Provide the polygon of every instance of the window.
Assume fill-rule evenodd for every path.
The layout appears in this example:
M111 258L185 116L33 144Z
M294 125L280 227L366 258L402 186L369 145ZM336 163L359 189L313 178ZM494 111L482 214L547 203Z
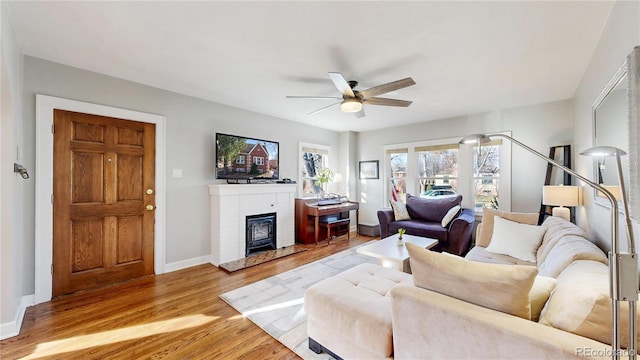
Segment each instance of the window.
M457 144L460 138L441 139L385 146L386 160L384 173L386 174L386 198L391 199L395 198L401 201L406 201L406 194L428 198L436 198L463 195L463 207L473 208L479 213L485 206L510 212L510 177L511 147L510 142L493 141L481 147Z
M316 174L319 169L329 166L329 147L321 145L305 144L301 144L300 153L300 181L302 189L302 197L317 197L321 192L321 187L315 184Z
M253 160L253 162L257 165L264 165L264 157L254 157Z
M418 175L418 186L420 197L430 198L452 196L456 196L458 187L458 144L450 144L452 145L428 146L416 147Z
M236 164L245 164L245 156L243 155L238 155L236 159Z
M474 169L473 168L474 178L474 199L476 209L480 209L485 206L494 209L499 209L500 161L501 140L486 143L479 147L477 146L473 148Z
M387 150L387 158L389 165L390 172L388 177L389 181L390 198L396 201L406 201L407 185L406 187L407 173L407 167L408 149L404 148L400 149L393 149Z

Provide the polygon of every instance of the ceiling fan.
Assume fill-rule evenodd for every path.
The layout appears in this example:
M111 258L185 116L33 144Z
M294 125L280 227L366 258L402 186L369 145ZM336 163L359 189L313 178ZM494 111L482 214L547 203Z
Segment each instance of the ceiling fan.
M286 96L286 98L325 99L341 99L339 101L311 112L307 115L312 115L325 110L333 106L340 104L343 112L354 113L356 117L364 117L363 103L374 105L405 107L411 105L412 101L376 97L379 95L404 88L416 84L412 78L407 78L372 87L363 91L354 90L358 83L354 80L347 81L341 73L335 72L329 72L329 77L336 87L342 93L342 97L310 96Z

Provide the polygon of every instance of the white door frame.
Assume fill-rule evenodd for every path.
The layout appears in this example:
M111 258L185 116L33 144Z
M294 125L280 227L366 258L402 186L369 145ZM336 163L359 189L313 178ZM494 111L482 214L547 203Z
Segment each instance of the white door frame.
M35 241L35 303L39 304L50 300L52 296L52 280L53 214L52 196L53 192L53 110L58 109L156 124L155 178L156 203L154 237L154 268L155 274L162 274L165 270L165 219L166 215L165 160L165 116L146 113L37 94L36 99L36 156Z

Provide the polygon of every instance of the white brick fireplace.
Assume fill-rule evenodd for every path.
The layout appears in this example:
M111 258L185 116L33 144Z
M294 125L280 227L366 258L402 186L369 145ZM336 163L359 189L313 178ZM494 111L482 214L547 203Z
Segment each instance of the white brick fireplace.
M211 210L211 263L217 266L224 263L240 259L245 257L246 246L245 237L246 233L245 222L246 216L276 212L277 221L276 232L277 249L293 245L295 241L294 232L295 213L294 208L294 202L296 190L296 184L277 184L212 184L208 186L209 190Z

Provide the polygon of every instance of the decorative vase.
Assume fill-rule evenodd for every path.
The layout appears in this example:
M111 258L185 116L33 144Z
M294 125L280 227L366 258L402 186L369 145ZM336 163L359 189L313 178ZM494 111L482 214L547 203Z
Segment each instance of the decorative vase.
M400 235L398 236L397 245L403 245L404 243L402 236L403 235Z

